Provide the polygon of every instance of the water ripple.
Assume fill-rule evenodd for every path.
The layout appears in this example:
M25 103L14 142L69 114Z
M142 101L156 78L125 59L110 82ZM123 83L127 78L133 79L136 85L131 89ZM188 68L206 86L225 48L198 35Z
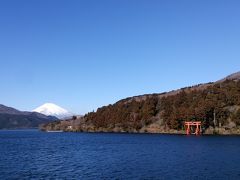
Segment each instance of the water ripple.
M133 134L89 133L45 133L34 130L27 130L25 131L0 131L0 179L84 179L240 179L240 158L239 154L240 150L240 137L232 136L227 137L219 136L190 137L184 136L162 135Z

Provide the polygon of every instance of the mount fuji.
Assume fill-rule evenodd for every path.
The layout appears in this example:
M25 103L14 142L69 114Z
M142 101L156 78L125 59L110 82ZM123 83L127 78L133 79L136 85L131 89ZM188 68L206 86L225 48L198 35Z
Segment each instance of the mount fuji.
M59 106L55 105L57 104L50 103L46 103L41 106L33 110L33 112L37 112L48 116L54 116L60 119L65 119L63 118L71 117L73 114Z

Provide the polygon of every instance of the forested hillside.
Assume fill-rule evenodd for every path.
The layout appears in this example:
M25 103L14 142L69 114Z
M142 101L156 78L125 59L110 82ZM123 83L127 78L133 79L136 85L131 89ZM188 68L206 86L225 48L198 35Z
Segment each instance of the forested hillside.
M124 132L145 132L168 133L184 133L184 121L193 121L197 120L202 122L202 127L203 133L235 134L239 134L240 118L240 82L238 77L236 78L230 78L214 83L185 88L180 90L168 93L147 95L129 98L120 101L112 105L105 106L100 108L95 112L91 112L87 114L82 118L49 124L44 126L44 128L55 128L69 130L67 127L71 126L71 130L80 131L85 131Z

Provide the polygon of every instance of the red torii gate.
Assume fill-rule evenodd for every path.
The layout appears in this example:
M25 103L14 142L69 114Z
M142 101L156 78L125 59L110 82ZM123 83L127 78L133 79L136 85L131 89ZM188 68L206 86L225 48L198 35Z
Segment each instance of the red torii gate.
M195 132L193 134L198 135L200 134L201 128L201 121L192 121L194 122L190 121L189 122L185 122L186 132L187 136L188 135L192 134L191 131L191 127L194 126L196 127Z

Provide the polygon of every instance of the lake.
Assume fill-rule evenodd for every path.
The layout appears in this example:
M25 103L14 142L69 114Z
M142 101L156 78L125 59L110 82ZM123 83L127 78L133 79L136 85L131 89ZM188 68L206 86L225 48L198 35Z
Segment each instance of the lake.
M0 133L0 180L9 179L168 179L240 179L240 137L236 136L190 136L170 135L148 134L88 133L47 133L36 130L2 130Z

